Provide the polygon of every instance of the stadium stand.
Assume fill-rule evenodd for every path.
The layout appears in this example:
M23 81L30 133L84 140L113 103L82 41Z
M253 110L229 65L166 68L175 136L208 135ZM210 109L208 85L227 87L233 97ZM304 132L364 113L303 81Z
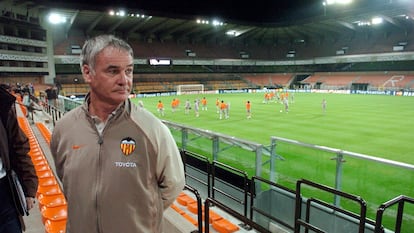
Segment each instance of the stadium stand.
M67 207L65 198L62 193L60 186L56 179L53 171L49 164L48 160L44 154L41 146L36 136L35 136L27 118L25 117L18 117L18 122L23 131L29 139L30 147L29 155L31 156L35 169L37 175L39 179L39 184L36 198L38 199L41 218L41 222L45 225L45 233L51 233L64 232L66 227ZM51 135L48 129L38 121L35 125L40 129L43 136L47 143L49 145ZM19 105L22 115L28 110L23 105Z
M288 87L291 83L293 79L294 75L292 74L284 73L286 74L277 74L272 73L268 74L264 74L248 75L243 75L244 79L245 79L254 84L261 87Z
M301 81L302 83L310 85L314 87L318 85L318 89L329 89L333 90L342 89L352 89L352 84L363 84L367 85L370 90L408 90L412 89L413 75L409 72L387 72L387 74L375 72L366 72L362 73L356 72L350 72L346 73L342 72L338 72L334 73L316 73L312 75Z
M352 25L342 22L338 23L346 26L346 31L333 25L333 18L319 24L305 23L305 29L296 25L282 28L287 31L288 38L276 38L283 35L270 28L253 28L250 34L262 35L259 39L248 39L246 35L226 41L214 36L208 39L208 31L193 34L179 31L180 25L167 24L174 19L157 18L170 27L165 31L157 31L154 25L145 31L135 28L136 33L129 34L115 27L108 32L125 36L133 47L137 64L134 73L134 93L151 93L174 92L179 84L204 84L205 90L212 91L226 89L255 89L265 87L291 87L296 81L320 89L352 89L354 84L360 84L371 90L414 90L413 59L414 43L412 35L412 23L388 17L396 27L388 27L381 31L365 28L361 30ZM62 27L63 32L57 29L53 39L49 36L53 33L42 24L40 17L31 15L35 8L21 10L18 6L30 5L32 1L3 1L5 5L11 2L12 5L5 7L0 16L0 83L21 84L33 83L35 90L35 96L44 101L44 90L50 86L60 84L62 89L61 95L86 95L88 88L80 75L78 56L79 50L84 41L92 35L108 29L110 20L102 20L106 25L94 28L99 22L99 17L91 24L94 11L83 11L76 9L78 17L74 16L70 26ZM19 124L31 140L30 154L40 178L38 197L39 208L29 218L31 226L42 225L41 232L64 232L66 220L66 202L53 172L51 160L46 154L50 141L50 131L58 117L54 108L46 104L43 108L42 114L35 114L35 124L30 124L26 118L19 117ZM186 189L166 213L170 230L182 227L178 232L194 232L201 224L199 212L205 210L204 206L200 209L198 204ZM249 222L247 215L240 218L232 217L216 208L208 211L211 230L217 232L244 232L243 222ZM154 57L172 59L172 65L163 67L149 66L147 60ZM288 229L280 232L292 232L298 219L289 218L290 222L286 223L269 215L264 214L265 218L271 219ZM297 40L293 31L302 31L299 35L307 34L305 40ZM396 203L414 202L410 197L397 198ZM282 195L289 197L295 194L293 190L284 190ZM404 51L394 52L394 46L402 44ZM24 116L28 110L22 107L19 111L20 116ZM381 232L381 225L377 220L376 232ZM272 37L266 39L264 30L270 32ZM243 193L253 198L253 190ZM209 168L201 171L209 175L210 164L206 164ZM294 51L294 57L287 57L288 51ZM47 112L47 120L39 118ZM195 34L200 34L203 38L196 38ZM400 8L394 11L401 15ZM307 76L302 81L298 76ZM337 54L338 50L343 50L343 54ZM275 184L273 190L280 189ZM189 56L190 50L195 56ZM179 38L173 41L168 38ZM277 228L270 224L269 228ZM311 29L318 28L321 32ZM249 203L242 203L247 207ZM344 31L351 33L338 33ZM280 204L290 203L286 201Z

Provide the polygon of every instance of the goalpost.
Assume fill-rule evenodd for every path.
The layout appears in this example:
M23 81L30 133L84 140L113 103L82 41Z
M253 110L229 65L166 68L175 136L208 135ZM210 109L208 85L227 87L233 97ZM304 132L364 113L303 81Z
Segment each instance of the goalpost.
M177 95L188 94L197 94L204 93L204 84L184 84L182 85L177 85Z

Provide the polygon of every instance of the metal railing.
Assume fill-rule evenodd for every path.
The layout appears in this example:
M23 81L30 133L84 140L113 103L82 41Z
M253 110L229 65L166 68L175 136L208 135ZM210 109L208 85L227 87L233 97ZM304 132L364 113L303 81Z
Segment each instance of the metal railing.
M200 195L197 190L192 187L186 184L185 189L190 191L191 192L196 196L197 204L197 223L198 231L199 233L203 232L202 229L203 224L202 213L202 200Z
M329 208L332 208L337 211L340 211L358 219L359 221L359 228L358 232L363 233L365 228L366 214L366 203L361 197L342 192L327 186L322 185L308 180L303 179L297 181L296 190L296 196L295 219L295 233L300 233L300 224L306 228L306 233L308 232L307 228L313 230L319 229L318 232L325 232L320 230L319 228L309 223L310 207L311 202L317 202ZM314 188L318 189L341 196L350 200L356 202L360 205L360 212L359 216L346 211L341 208L335 207L337 206L328 205L316 199L308 199L307 203L306 214L306 219L304 222L301 218L302 202L301 190L302 184L310 186Z
M305 228L304 232L314 231L319 233L332 232L323 228L327 225L321 226L313 224L310 217L312 209L323 211L323 214L314 213L312 216L332 215L332 219L338 217L342 219L339 224L347 223L351 227L357 228L358 233L370 232L383 233L384 229L381 223L382 219L382 215L385 209L397 203L399 204L397 218L396 233L400 233L402 221L403 206L404 202L414 203L414 199L409 197L401 196L382 204L378 210L376 222L366 217L367 207L365 200L359 196L340 191L328 186L313 182L309 180L303 179L297 181L295 191L289 189L279 184L272 182L261 177L253 176L249 188L242 189L238 190L246 197L250 196L250 203L235 198L238 194L223 191L216 187L215 182L212 182L208 192L214 194L206 198L211 203L219 205L220 208L239 219L243 222L242 226L246 229L259 225L263 228L269 228L269 222L266 224L260 224L255 217L254 213L267 218L279 225L298 233L301 232L301 228ZM257 191L266 192L263 188L260 188L261 182L269 185L268 191L277 192L283 195L287 195L295 202L292 206L294 209L293 224L285 221L278 216L273 215L265 210L254 204L259 197ZM321 196L311 197L305 197L302 193L302 187L303 185L342 197L359 205L359 213L355 213L344 208L326 202L322 200ZM240 213L228 202L224 202L213 193L218 192L231 199L237 201L251 214L248 217L246 212ZM211 168L202 168L203 171L210 171L205 176L214 176L213 180L219 179L212 174L216 168L212 168L218 164L213 162L206 166L211 166ZM335 232L347 232L349 229L334 226ZM230 173L239 170L230 168L226 166L226 170ZM306 212L302 216L302 206L305 202ZM183 158L187 157L187 152L183 150ZM241 178L245 177L242 172L238 175ZM241 186L234 184L227 184L231 186ZM247 177L245 183L249 183ZM200 154L198 158L203 158ZM280 206L280 202L275 206ZM192 151L188 154L194 154ZM278 202L274 200L271 202Z
M253 222L254 220L254 213L256 213L266 217L279 224L287 228L288 229L294 230L294 228L291 224L276 217L262 209L255 206L254 202L255 198L255 195L251 195L250 198L250 218ZM295 194L295 191L287 188L278 184L262 178L254 176L253 178L252 176L252 184L254 184L250 187L253 189L260 184L256 182L262 182L267 184L270 186L269 190L273 190L278 189L282 190L287 193L288 193L292 196L296 195ZM255 193L252 190L251 193Z
M376 233L382 233L384 232L384 228L382 225L382 219L384 211L388 208L394 205L398 204L398 208L397 213L395 228L394 232L396 233L400 233L401 231L402 222L404 206L405 202L409 203L414 204L414 198L409 197L402 195L401 195L397 197L384 203L378 208L377 212L375 230Z
M243 208L243 214L246 218L247 217L248 209L247 202L248 204L248 193L250 192L248 184L249 184L249 180L246 172L239 170L225 164L219 162L213 161L211 169L212 182L212 186L211 187L212 193L211 197L215 200L215 193L217 192L223 195L231 200L236 202L242 206ZM217 180L218 181L216 172L218 168L224 169L228 171L227 175L232 173L236 174L235 176L242 178L242 183L243 184L234 186L231 182L227 184L229 186L237 187L241 186L242 190L238 190L244 195L242 199L237 197L236 195L232 195L225 191L219 188L216 184ZM224 179L219 179L222 180Z

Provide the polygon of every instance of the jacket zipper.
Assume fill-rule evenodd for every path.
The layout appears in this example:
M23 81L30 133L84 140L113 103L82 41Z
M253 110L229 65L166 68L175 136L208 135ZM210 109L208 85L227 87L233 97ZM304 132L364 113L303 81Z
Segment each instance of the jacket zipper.
M101 224L99 216L100 216L98 204L98 191L99 187L97 187L101 185L101 166L102 168L101 161L101 151L102 147L103 139L102 135L99 135L99 139L98 142L99 146L98 159L97 180L97 185L95 197L95 204L97 215L96 214L97 222L97 228L98 232L102 232L101 229ZM98 132L97 132L98 134L100 133Z
M106 123L106 124L101 134L100 134L95 125L95 129L97 133L99 136L98 142L99 146L98 160L97 179L98 182L97 183L100 187L101 183L102 171L102 166L101 155L102 145L104 141L104 136L106 129L112 120L113 119L113 115ZM98 232L102 232L102 228L99 216L100 215L98 205L98 187L97 185L96 194L96 201L95 206L96 204L97 218L97 228Z

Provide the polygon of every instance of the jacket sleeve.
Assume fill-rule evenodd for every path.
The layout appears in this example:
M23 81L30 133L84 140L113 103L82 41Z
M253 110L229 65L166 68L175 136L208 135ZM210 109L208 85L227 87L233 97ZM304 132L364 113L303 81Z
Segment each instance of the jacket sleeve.
M54 161L56 174L58 178L59 178L61 182L63 178L63 167L64 161L63 156L58 156L58 150L59 142L61 142L60 137L59 128L56 124L52 133L51 139L50 146L51 153Z
M12 108L9 112L8 117L7 124L8 134L10 145L10 160L11 168L14 169L21 181L26 196L31 197L35 197L37 191L38 183L38 178L36 174L35 169L30 156L28 154L30 147L29 140L19 126L17 120L15 109Z
M158 144L158 160L157 173L159 185L163 201L164 209L168 208L172 204L179 194L183 189L185 185L185 181L184 168L182 160L179 151L175 142L168 128L164 124L161 127L161 135L160 140L163 142Z

